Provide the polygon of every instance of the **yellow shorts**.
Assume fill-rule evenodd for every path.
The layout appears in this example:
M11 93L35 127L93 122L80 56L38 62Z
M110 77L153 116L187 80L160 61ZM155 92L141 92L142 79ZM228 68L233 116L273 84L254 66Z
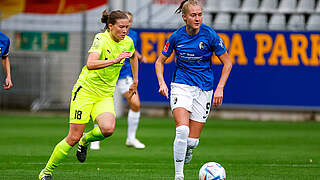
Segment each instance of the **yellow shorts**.
M90 118L90 116L94 122L96 118L96 117L101 114L107 112L112 114L115 116L113 97L100 97L96 96L85 89L81 86L76 84L73 89L72 94L72 96L70 106L70 116L69 121L70 123L81 124L85 124L89 122Z

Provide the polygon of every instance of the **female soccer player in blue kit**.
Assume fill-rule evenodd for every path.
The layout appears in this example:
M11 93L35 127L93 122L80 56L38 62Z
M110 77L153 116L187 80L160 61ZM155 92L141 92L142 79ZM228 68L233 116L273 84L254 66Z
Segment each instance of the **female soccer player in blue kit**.
M182 17L186 25L180 28L173 33L168 40L162 52L159 56L156 62L155 67L159 85L159 93L168 98L168 89L163 76L164 63L175 49L176 57L176 67L171 84L171 88L170 103L176 125L176 135L173 146L175 167L175 180L184 180L183 168L185 163L190 163L192 156L192 150L198 146L200 134L209 114L212 100L213 88L213 69L211 60L213 51L223 64L221 77L214 93L213 106L217 107L222 104L224 87L232 68L232 63L222 40L212 28L206 25L202 24L202 6L198 0L184 0L181 4L176 13L182 12Z

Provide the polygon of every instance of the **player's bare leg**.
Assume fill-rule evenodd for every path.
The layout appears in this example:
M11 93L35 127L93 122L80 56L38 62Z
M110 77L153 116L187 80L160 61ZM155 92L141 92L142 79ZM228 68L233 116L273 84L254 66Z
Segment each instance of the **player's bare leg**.
M199 122L191 120L190 119L189 124L190 131L189 136L187 142L187 148L185 160L185 164L189 164L192 159L192 153L193 149L197 147L199 143L199 138L204 125L204 123Z

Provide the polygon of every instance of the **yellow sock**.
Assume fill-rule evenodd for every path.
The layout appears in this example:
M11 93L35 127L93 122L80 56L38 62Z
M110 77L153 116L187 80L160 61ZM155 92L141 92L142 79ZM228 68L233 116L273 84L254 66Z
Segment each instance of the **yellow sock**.
M58 166L60 165L63 160L68 154L69 152L72 147L67 143L65 139L64 139L58 143L55 147L53 152L46 166L46 170L47 170L51 172Z

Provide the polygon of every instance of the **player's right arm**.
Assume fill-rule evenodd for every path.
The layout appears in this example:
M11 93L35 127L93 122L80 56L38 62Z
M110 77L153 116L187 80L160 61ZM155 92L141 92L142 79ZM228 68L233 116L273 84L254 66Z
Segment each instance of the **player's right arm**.
M87 66L88 70L94 70L104 68L111 65L119 63L122 59L130 58L131 56L131 52L127 51L121 53L117 58L109 60L99 60L100 56L100 54L96 52L92 52L89 54L86 66Z
M161 95L166 97L167 99L168 97L168 89L166 83L165 83L163 74L164 70L164 65L165 61L169 58L167 57L162 54L160 54L160 55L156 61L155 66L156 74L158 79L159 87L159 91L158 91Z
M174 32L169 38L164 47L164 48L156 61L155 66L156 74L158 79L159 87L159 93L167 98L168 98L168 89L166 84L164 80L163 74L164 70L164 63L173 52L175 45L175 41L176 33Z
M5 84L4 83L3 87L5 90L9 90L13 85L12 80L11 82L11 78L10 63L9 56L7 55L8 56L4 56L0 59L2 59L2 64L4 71L6 75Z

